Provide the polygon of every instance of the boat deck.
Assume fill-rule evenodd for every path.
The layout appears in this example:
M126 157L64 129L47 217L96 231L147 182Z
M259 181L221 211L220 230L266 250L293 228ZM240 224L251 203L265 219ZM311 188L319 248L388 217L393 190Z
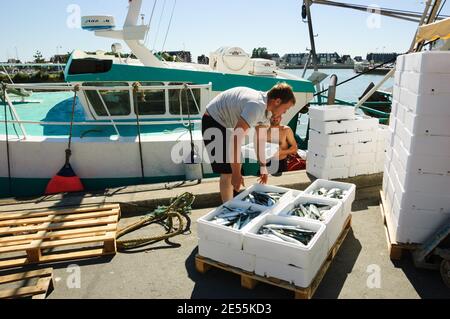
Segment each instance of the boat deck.
M122 216L119 227L130 224L140 218L142 212L147 210L136 205L144 205L153 206L164 202L169 198L185 192L193 192L197 197L196 205L191 215L192 222L192 233L173 238L170 245L164 242L140 249L134 253L118 254L112 258L94 259L69 263L79 265L81 272L81 289L69 289L66 283L71 273L67 272L68 263L40 266L44 267L54 267L55 289L49 298L59 299L86 298L221 298L292 298L292 292L264 284L259 285L253 290L245 290L241 286L239 277L229 273L214 269L203 275L195 270L195 257L197 253L197 230L196 221L219 203L217 181L213 179L200 184L167 190L157 189L165 185L139 186L110 190L103 193L49 197L24 200L10 199L0 201L0 211L19 209L54 207L79 204L88 205L110 202L124 202L130 205L123 205ZM450 298L450 291L443 285L439 272L414 268L410 257L394 263L390 260L379 205L379 190L381 186L381 174L347 180L357 184L357 197L353 207L352 228L313 298ZM304 172L287 173L282 177L271 179L271 184L289 187L302 190L311 183L311 178ZM379 288L370 286L370 275L375 271L380 270L381 279ZM152 226L133 234L138 236L162 230ZM250 185L257 180L249 178L246 183ZM8 274L3 270L0 275Z

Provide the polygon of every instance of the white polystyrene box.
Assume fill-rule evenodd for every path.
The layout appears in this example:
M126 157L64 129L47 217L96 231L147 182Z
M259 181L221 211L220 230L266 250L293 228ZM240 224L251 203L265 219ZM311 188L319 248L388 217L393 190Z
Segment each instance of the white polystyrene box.
M356 128L353 120L331 121L324 122L320 120L310 119L310 129L323 134L345 133L349 133L354 132Z
M313 130L309 130L310 138L310 143L316 144L314 143L320 144L326 146L333 146L353 144L355 143L356 135L358 132L350 133L328 134L322 134Z
M450 110L449 106L450 94L416 94L410 91L405 88L402 88L400 98L402 105L408 109L415 114L422 115L432 115L437 116L441 115L448 116L450 115Z
M402 243L423 243L431 237L434 236L439 229L450 222L450 212L443 212L421 211L409 210L399 207L398 201L394 199L393 210L397 211L398 217L396 236L398 241Z
M332 208L325 218L325 220L320 222L326 226L325 230L328 243L328 249L331 249L334 245L339 236L342 231L347 217L348 217L344 210L343 203L336 199L331 199L325 198L318 196L308 195L302 194L293 201L285 205L281 205L274 210L273 214L280 216L288 216L288 212L292 210L296 205L306 203L313 203L327 205L331 206ZM311 220L312 219L302 218L303 219Z
M376 155L376 162L383 162L383 164L386 158L386 155L387 151L382 151L384 152L377 152Z
M450 74L450 51L425 51L416 53L408 54L404 56L404 70L419 73L443 73Z
M375 153L377 150L377 143L376 141L372 141L372 142L359 143L355 143L354 146L354 154L369 153Z
M231 248L228 245L210 240L199 238L199 255L203 257L209 258L215 261L219 262L251 272L255 271L255 263L256 257L253 255L245 253L243 250L239 250Z
M275 186L260 184L254 184L242 192L230 201L232 203L246 203L242 200L245 198L252 192L254 191L259 192L272 192L283 193L283 195L279 202L275 204L275 205L271 207L267 207L253 204L255 207L259 207L260 209L264 209L267 213L267 211L272 209L278 204L282 201L291 198L292 196L290 193L293 191L287 188L286 188Z
M404 72L401 79L401 87L406 89L413 93L418 94L446 94L450 93L450 73L446 74L440 73L426 73Z
M399 126L398 134L400 138L403 145L408 152L414 156L417 155L428 155L432 154L438 156L450 156L450 136L428 136L414 135L401 125L398 122L397 126Z
M405 112L405 116L403 122L406 129L407 129L415 135L433 135L450 136L450 115L448 116L438 115L440 116L420 115L415 115L411 112ZM449 109L450 107L450 100L449 102Z
M271 278L275 278L286 281L298 287L305 288L309 287L320 269L326 257L319 253L315 255L310 267L305 269L288 264L282 263L278 261L270 259L257 257L255 264L255 274L264 277Z
M369 131L376 130L378 129L379 121L377 118L375 118L368 116L361 116L359 114L353 122L355 132L356 131Z
M354 165L349 168L349 176L352 177L364 175L369 175L374 174L376 173L374 167L373 162L369 162L369 163Z
M354 135L354 143L377 142L377 134L375 128L374 130L366 131L362 131L353 133Z
M405 70L405 55L400 55L397 57L396 64L396 72L400 72L404 70Z
M397 101L398 103L400 100L400 96L401 86L399 85L394 85L393 88L393 102Z
M347 193L342 200L339 200L343 203L344 217L345 219L350 215L353 203L355 199L356 193L356 186L355 184L340 182L318 179L311 184L304 192L305 195L312 195L314 191L315 191L321 188L328 188L326 189L338 188L347 191Z
M349 156L333 157L329 157L327 158L312 154L308 156L308 160L314 167L326 169L339 168L346 168L350 167L351 163L351 158L353 158Z
M308 148L309 148L308 152L308 156L310 156L310 154L314 154L315 156L319 156L327 158L330 157L351 156L353 153L353 144L340 145L326 146L316 143L314 143L310 142Z
M349 167L351 168L351 167L369 163L373 163L376 162L376 153L362 153L358 154L354 154L351 159Z
M284 264L288 264L305 269L310 269L315 266L313 262L317 255L326 256L328 252L327 245L327 240L325 230L325 225L319 222L314 221L301 218L277 216L275 215L267 215L251 226L251 228L244 234L243 251L248 254L254 255L258 258L265 258L280 262ZM260 229L266 224L276 224L302 227L307 230L315 231L316 233L308 245L302 245L271 238L258 234Z
M318 167L314 165L315 164L307 162L306 169L308 173L317 178L324 179L335 179L348 178L349 176L349 168L345 167L346 168L331 168L327 169Z
M309 108L309 116L311 120L328 121L351 120L355 119L355 111L354 107L349 106L337 105L329 105L325 106L314 106Z
M380 124L378 125L377 134L377 141L380 142L384 142L387 140L390 133L389 130L389 126L387 125Z
M268 213L268 211L264 211L261 206L248 204L243 202L230 202L224 205L231 208L239 207L244 208L252 207L255 210L261 210L261 214L240 230L237 230L211 222L212 218L219 213L223 206L223 205L213 210L206 215L197 220L198 236L203 240L217 242L226 245L232 249L237 250L242 249L243 234L246 229L250 228L252 223L257 219Z

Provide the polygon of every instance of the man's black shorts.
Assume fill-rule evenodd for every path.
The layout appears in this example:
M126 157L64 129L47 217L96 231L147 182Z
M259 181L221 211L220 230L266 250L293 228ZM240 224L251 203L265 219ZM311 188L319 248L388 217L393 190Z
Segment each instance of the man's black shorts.
M229 164L228 155L230 151L231 137L232 131L228 130L210 116L205 114L202 119L202 133L204 142L206 147L213 142L218 138L221 139L216 143L217 147L222 147L222 156L218 155L216 149L212 148L208 153L210 160L213 172L217 174L232 174L231 164ZM212 128L216 129L221 132L221 136L213 136L215 135L205 137L205 131ZM243 168L242 173L243 175Z

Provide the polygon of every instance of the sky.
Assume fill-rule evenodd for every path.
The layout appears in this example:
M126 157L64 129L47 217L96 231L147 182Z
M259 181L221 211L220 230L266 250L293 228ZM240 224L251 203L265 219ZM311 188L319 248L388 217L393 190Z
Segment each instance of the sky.
M302 22L301 15L302 0L157 0L147 46L158 51L162 49L172 11L175 6L172 23L168 33L165 50L191 50L194 61L198 55L210 53L223 46L238 46L250 54L255 47L266 47L270 53L281 54L303 52L310 48L307 24ZM90 32L82 30L73 25L74 18L85 15L115 15L117 27L122 26L127 13L128 0L16 0L3 2L0 14L0 26L2 42L0 48L0 62L17 56L23 61L30 61L36 50L40 50L46 58L58 53L70 52L75 49L90 51L102 50L109 51L114 40L99 38ZM325 6L315 4L311 7L317 51L366 56L367 52L405 52L409 47L417 27L416 23L385 17L374 16L369 13ZM425 0L339 0L344 2L423 12ZM145 15L145 22L149 22L155 0L144 0L142 11ZM442 9L442 14L450 15L450 2Z

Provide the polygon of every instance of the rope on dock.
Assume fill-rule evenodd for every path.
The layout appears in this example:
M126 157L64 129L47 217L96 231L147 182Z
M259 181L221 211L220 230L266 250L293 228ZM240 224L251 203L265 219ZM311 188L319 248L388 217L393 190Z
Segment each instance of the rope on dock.
M190 231L191 221L188 215L190 213L192 204L194 203L195 197L192 193L185 193L172 200L170 206L160 206L155 210L137 222L119 230L117 233L116 240L128 234L151 224L158 223L162 224L167 229L167 233L163 235L152 237L141 237L133 239L117 241L117 247L118 251L124 251L144 246L174 237L178 235L183 234ZM173 227L178 220L178 228Z

